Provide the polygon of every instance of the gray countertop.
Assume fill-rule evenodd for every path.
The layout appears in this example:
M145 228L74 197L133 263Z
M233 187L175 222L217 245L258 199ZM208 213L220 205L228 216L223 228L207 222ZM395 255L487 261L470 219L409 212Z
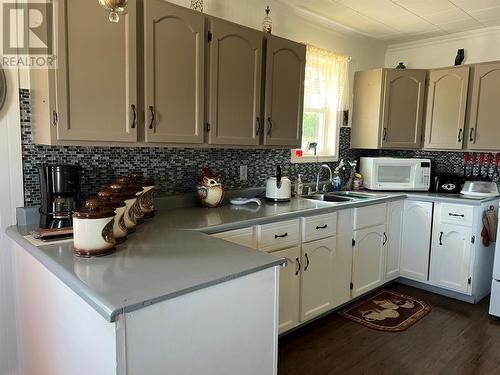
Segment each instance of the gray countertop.
M31 228L26 226L14 226L7 229L7 235L30 253L51 272L81 297L108 321L115 321L117 315L138 309L168 299L284 263L283 259L209 236L208 234L272 222L397 200L406 198L438 201L447 200L468 204L479 204L486 200L470 199L465 200L455 196L451 197L414 193L393 193L382 193L375 199L355 201L341 204L301 199L293 199L288 203L239 206L226 205L216 209L206 209L191 207L158 211L156 216L144 224L121 245L116 253L107 257L92 259L83 259L73 256L73 243L69 242L36 247L23 237Z

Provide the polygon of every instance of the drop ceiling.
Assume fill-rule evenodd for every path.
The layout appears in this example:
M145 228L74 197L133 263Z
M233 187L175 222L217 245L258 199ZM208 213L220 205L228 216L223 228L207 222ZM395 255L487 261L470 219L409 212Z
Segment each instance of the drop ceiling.
M313 17L339 31L360 34L389 43L396 43L449 34L464 31L500 25L500 0L281 0L306 16Z

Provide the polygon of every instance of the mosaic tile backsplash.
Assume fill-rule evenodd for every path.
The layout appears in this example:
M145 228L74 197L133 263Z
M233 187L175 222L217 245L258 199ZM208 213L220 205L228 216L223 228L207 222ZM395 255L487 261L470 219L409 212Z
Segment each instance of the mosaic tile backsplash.
M49 164L77 164L82 166L82 191L85 197L91 196L114 180L116 176L126 175L135 170L141 170L149 177L155 180L159 194L170 195L195 191L196 181L203 168L207 167L221 175L224 186L228 189L259 187L264 186L267 178L274 173L276 165L280 164L285 174L294 179L299 172L304 175L305 182L313 181L318 168L318 163L296 164L290 163L290 149L246 149L186 148L120 147L45 146L32 144L31 133L30 91L22 89L20 93L25 206L36 206L40 204L40 193L38 175L38 166ZM460 173L462 169L462 153L452 153L416 151L390 151L350 150L350 128L342 128L340 134L340 158L354 160L362 156L376 156L427 157L433 159L437 173ZM239 181L239 165L246 165L248 169L248 181ZM331 163L332 168L337 163Z

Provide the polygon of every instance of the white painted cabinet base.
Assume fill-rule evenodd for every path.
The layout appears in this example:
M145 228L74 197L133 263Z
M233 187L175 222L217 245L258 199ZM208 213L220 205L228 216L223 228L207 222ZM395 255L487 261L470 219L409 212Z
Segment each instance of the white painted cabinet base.
M173 374L180 375L197 374L212 375L237 374L248 375L277 373L278 305L278 289L279 267L271 268L146 307L120 316L117 322L109 323L20 246L13 244L16 260L21 372L23 374L77 375L96 374L102 375L113 374L139 375L146 374Z

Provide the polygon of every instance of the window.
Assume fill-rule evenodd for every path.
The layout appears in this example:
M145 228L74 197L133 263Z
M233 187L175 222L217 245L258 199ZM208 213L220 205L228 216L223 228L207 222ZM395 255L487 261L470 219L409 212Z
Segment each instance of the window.
M296 162L333 161L338 160L338 148L339 128L343 118L344 111L348 109L348 90L349 86L348 73L350 58L343 56L337 55L329 51L308 45L307 50L304 95L304 111L302 144L300 150L292 150L292 162Z

